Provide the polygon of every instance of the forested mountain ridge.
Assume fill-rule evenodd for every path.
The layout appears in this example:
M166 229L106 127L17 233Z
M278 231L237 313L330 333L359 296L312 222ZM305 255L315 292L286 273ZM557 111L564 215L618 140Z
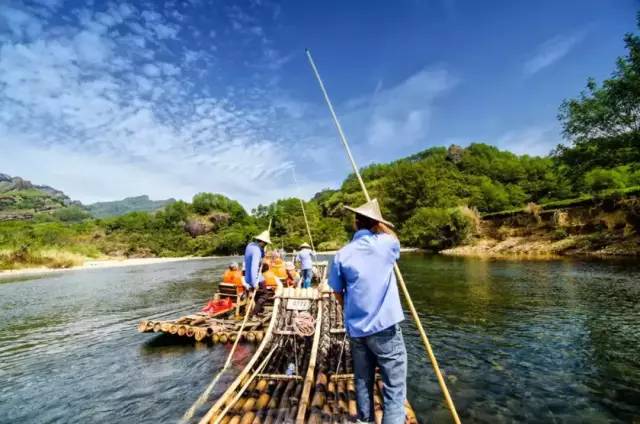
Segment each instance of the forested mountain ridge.
M4 220L19 219L31 219L37 214L65 214L64 209L72 209L75 211L81 206L80 202L72 201L65 193L61 191L46 185L37 185L20 177L14 177L0 173L0 221Z
M169 204L175 202L175 199L171 198L166 200L152 200L146 195L140 195L142 196L128 197L122 200L112 201L106 201L89 204L84 207L96 218L102 218L123 215L132 212L154 212L163 208Z

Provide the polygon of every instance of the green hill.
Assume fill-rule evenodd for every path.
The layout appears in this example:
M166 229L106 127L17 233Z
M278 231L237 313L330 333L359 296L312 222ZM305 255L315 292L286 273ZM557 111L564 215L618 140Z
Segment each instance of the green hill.
M87 215L83 210L80 202L73 201L61 191L45 185L36 185L20 177L13 177L0 173L0 221L15 220L28 220L40 216L55 216L64 220L72 216Z
M110 217L123 215L132 212L154 212L159 210L176 201L175 199L159 200L155 201L150 199L147 195L140 195L142 196L130 197L121 200L115 201L99 202L87 205L86 206L87 210L95 217L100 218Z

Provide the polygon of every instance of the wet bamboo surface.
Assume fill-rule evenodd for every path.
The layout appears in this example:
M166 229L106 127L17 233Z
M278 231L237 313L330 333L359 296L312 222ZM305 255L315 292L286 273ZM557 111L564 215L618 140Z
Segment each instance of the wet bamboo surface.
M345 335L341 307L325 284L323 290L305 291L287 289L279 291L277 297L281 300L273 314L270 329L256 355L231 386L216 402L199 424L273 424L288 423L335 424L357 422L357 411L350 345ZM301 337L291 330L297 312L288 308L288 299L312 299L308 310L316 319L314 336ZM378 378L375 386L374 403L376 423L381 423L383 410L382 381ZM406 415L405 424L414 424L418 422L409 403L405 402Z
M237 319L234 315L235 311L231 310L222 316L213 317L203 313L198 313L181 317L174 320L143 320L138 325L138 331L142 333L150 332L170 334L175 336L191 338L198 342L225 343L233 343L236 337L241 324L241 319ZM266 327L271 318L272 306L266 306L264 314L257 320L248 321L241 336L241 342L258 344L263 340Z

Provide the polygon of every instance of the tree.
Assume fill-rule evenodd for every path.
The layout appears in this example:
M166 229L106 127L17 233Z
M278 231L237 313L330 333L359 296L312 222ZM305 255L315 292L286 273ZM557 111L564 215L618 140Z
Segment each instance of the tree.
M558 145L554 153L559 162L562 171L574 181L578 181L583 174L596 167L607 168L640 162L640 36L630 33L623 37L628 54L617 59L615 70L610 78L605 80L599 86L593 78L588 80L586 90L576 99L565 100L560 107L559 118L562 124L564 137L570 142L569 146ZM638 25L640 28L640 14L638 14Z

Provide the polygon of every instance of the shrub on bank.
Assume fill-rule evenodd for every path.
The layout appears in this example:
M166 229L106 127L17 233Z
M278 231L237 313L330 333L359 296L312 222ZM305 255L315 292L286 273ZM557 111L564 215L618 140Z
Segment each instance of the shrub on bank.
M437 251L453 247L463 242L471 235L474 226L472 218L466 214L459 208L419 208L412 217L407 220L400 231L400 238L403 244L416 247Z

